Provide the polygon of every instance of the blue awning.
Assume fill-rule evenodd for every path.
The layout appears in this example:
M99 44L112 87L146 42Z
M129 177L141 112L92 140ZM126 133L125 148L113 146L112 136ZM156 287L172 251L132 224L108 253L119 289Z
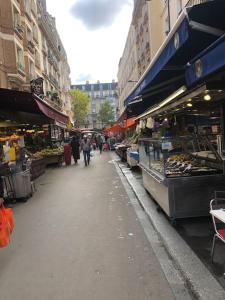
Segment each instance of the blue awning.
M214 73L223 69L223 67L225 71L225 35L224 35L214 43L194 59L188 67L187 66L186 73L186 78L187 86L189 87L201 81L210 75L213 75Z
M193 58L219 38L225 31L225 20L224 16L225 8L225 0L214 0L194 6L185 10L177 21L177 23L168 36L156 55L151 62L148 68L131 93L124 102L125 106L126 106L134 101L136 97L143 94L156 85L162 82L167 81L172 78L179 78L179 84L185 84L185 67ZM183 76L183 82L180 81L180 75ZM148 101L151 102L150 98Z

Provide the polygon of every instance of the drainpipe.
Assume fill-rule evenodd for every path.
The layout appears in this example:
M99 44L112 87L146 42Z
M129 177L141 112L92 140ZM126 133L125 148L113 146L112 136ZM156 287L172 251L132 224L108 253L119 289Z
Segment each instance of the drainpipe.
M167 0L168 12L168 17L169 31L170 33L171 27L171 23L170 10L170 0Z

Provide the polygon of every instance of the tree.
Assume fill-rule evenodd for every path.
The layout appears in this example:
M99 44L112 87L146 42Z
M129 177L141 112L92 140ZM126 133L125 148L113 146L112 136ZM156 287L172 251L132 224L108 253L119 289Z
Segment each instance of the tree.
M90 110L90 100L89 96L85 93L77 89L75 90L70 90L72 109L74 114L74 118L78 127L83 124L84 124L87 118L89 110Z
M101 104L101 106L99 112L98 118L102 123L102 125L107 125L114 122L114 114L113 109L109 102L108 101Z

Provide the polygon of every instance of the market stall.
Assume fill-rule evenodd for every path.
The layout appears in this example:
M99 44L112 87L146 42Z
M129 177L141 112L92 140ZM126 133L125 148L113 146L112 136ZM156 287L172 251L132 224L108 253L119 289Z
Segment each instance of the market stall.
M222 140L224 135L224 119L223 110L225 94L222 89L210 89L210 85L205 84L190 91L185 90L177 96L171 97L163 101L156 106L151 108L139 117L140 122L142 122L145 129L148 128L148 134L142 132L142 138L139 139L140 166L142 170L143 178L143 183L146 189L152 196L161 208L173 221L180 218L204 216L209 215L209 204L215 190L224 190L225 185L224 160L224 153Z

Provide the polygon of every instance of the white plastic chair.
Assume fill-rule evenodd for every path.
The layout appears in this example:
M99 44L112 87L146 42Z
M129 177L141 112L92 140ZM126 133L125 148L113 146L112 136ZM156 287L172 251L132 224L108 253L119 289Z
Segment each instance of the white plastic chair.
M215 250L215 245L216 239L218 239L225 243L225 223L224 223L216 218L216 217L212 215L212 217L215 233L213 239L213 243L211 251L211 260L213 263L213 259ZM212 210L225 209L225 191L216 191L215 193L215 197L210 202L210 210Z

